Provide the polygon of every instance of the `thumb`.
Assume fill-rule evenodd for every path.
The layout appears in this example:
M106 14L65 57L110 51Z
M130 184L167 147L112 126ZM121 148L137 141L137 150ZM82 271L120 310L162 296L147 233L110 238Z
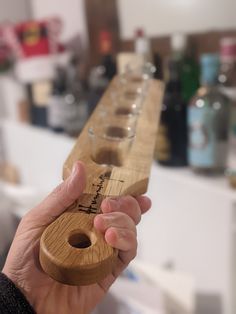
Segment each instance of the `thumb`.
M35 227L49 224L52 222L70 206L73 202L77 200L82 193L85 187L86 181L85 167L82 162L77 161L74 165L71 175L62 183L56 187L54 191L50 194L37 206L28 213L23 219L27 219L28 223L30 221L34 223Z

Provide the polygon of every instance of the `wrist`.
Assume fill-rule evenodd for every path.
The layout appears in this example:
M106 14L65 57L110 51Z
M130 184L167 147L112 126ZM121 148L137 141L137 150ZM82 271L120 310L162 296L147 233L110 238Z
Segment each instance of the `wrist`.
M35 312L33 308L22 291L6 274L6 272L2 272L1 274L0 272L0 314L4 308L4 313L17 313L34 314Z
M33 305L33 303L31 299L31 294L30 296L29 290L28 292L25 286L24 288L23 280L20 280L20 276L15 273L14 273L8 269L7 265L6 264L2 270L2 274L6 276L24 296L31 305L32 307Z

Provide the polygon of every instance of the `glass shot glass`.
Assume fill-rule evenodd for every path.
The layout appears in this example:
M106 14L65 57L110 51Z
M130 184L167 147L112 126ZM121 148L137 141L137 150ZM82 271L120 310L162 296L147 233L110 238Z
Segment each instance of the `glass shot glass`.
M119 95L119 98L124 102L132 104L134 106L140 110L141 110L142 105L144 98L144 91L142 87L142 84L136 83L130 81L128 76L124 73L119 76L114 89L113 90L113 94Z
M135 137L135 130L128 126L124 126L117 124L110 123L111 121L108 123L97 124L94 126L90 127L88 131L91 145L91 157L94 162L102 166L111 166L120 167L124 165Z
M150 83L150 81L153 77L156 70L155 66L151 63L147 62L148 63L143 64L143 66L136 66L131 63L127 64L126 70L123 74L125 77L126 82L133 85L134 86L136 85L138 89L142 91L142 94L146 94Z
M133 76L134 79L145 81L145 80L149 80L153 78L156 71L156 67L150 62L146 62L141 66L137 66L136 64L128 63L124 72L125 73L130 75Z
M115 115L135 115L137 116L140 112L141 108L140 103L139 103L137 98L135 99L127 99L123 93L119 91L115 90L112 90L110 93L110 98L111 106L113 109Z
M98 111L97 115L99 123L105 125L109 123L111 125L122 126L132 128L130 129L135 130L137 123L139 115L137 109L132 107L126 106L125 105L121 107L115 105L113 106L106 106L102 105Z

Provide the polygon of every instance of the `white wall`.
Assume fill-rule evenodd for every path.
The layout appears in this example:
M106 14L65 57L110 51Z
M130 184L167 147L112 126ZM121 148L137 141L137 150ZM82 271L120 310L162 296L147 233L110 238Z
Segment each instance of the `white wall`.
M143 26L149 36L163 35L167 35L175 31L195 32L214 29L219 29L236 28L236 20L235 16L236 8L236 0L118 0L118 6L120 18L121 35L123 39L127 39L133 37L135 28Z
M26 20L30 18L30 9L29 0L0 0L0 22L9 21L14 22L18 22Z
M8 120L3 120L1 123L2 134L5 145L4 147L7 161L16 166L20 174L21 184L37 189L42 192L48 193L62 181L62 172L63 164L72 148L74 144L75 140L64 135L57 134L41 128L37 128ZM24 145L24 149L22 149L22 145Z
M236 20L235 16L236 8L236 0L143 0L118 0L118 6L121 34L122 39L132 38L134 34L134 30L140 26L144 27L149 36L166 35L177 31L194 32L216 29L223 29L236 28ZM86 20L84 6L84 0L31 0L32 10L33 17L39 19L57 15L61 17L64 22L64 29L62 35L62 40L67 40L79 33L81 34L83 43L87 44L87 33Z
M79 33L81 36L83 42L86 43L87 39L87 31L84 10L83 0L31 0L32 6L32 13L34 18L39 19L52 16L57 16L61 17L61 18L64 23L63 32L61 38L66 41L72 38Z

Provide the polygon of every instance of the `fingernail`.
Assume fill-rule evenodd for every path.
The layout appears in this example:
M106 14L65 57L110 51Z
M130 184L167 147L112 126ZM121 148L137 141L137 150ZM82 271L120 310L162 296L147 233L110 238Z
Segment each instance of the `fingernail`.
M105 229L109 223L110 220L111 222L112 218L112 217L107 216L109 215L102 214L97 216L96 216L94 220L94 223L98 228Z
M108 201L111 207L114 211L118 211L120 208L120 203L118 199L119 198L109 198Z
M94 221L94 225L99 226L101 226L102 222L103 224L103 219L100 213L99 215L95 216Z

